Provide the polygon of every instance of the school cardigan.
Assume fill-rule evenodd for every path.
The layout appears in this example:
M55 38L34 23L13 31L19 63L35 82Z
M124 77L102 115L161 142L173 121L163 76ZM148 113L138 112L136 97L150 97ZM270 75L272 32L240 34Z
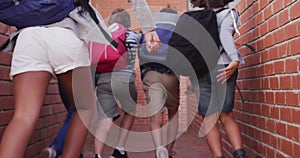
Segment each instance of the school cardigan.
M233 11L233 15L231 12L231 9L227 9L217 13L217 24L218 22L219 35L222 46L225 51L221 55L220 60L219 58L218 64L228 64L232 61L238 61L241 63L239 64L244 64L244 61L237 48L236 48L233 36L233 33L236 31L234 27L234 22L238 26L240 25L239 18L237 12ZM222 8L215 8L217 9L212 10L216 11Z

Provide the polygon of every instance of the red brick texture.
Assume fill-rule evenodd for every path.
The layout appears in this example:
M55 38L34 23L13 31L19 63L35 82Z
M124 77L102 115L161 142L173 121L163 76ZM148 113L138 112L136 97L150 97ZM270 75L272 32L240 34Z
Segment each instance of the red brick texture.
M42 149L50 144L53 140L61 126L66 116L66 112L59 95L56 81L51 81L45 100L40 117L29 144L27 148L25 157L27 158L40 157L39 153ZM11 119L13 114L14 101L13 92L13 84L9 77L10 67L12 54L8 52L1 52L0 55L0 135L1 137L8 123ZM98 10L99 9L103 17L107 19L107 18L115 8L121 8L130 9L130 6L127 0L108 0L99 1L93 0L93 2ZM186 2L178 0L175 1L167 0L165 1L149 1L149 5L153 6L154 10L160 9L164 7L170 6L175 9L179 11L184 11L186 7ZM7 26L0 23L0 45L6 41L8 35L16 29ZM91 135L88 135L84 149L84 153L92 150L93 143ZM149 118L140 118L135 121L135 124L141 124L142 127L146 124L149 124ZM141 102L144 101L140 98Z
M251 52L245 46L240 47L240 51L245 59L245 65L240 65L238 84L242 91L246 103L242 103L237 92L236 97L234 115L241 129L243 138L244 146L250 157L272 157L276 158L283 157L299 157L299 142L300 130L299 117L300 105L299 76L300 48L299 50L300 38L300 14L299 10L300 5L300 1L294 0L241 0L237 7L241 15L241 25L240 30L242 34L236 41L239 44L248 43L256 48L256 52ZM222 139L224 146L224 152L228 157L233 150L226 136Z
M246 43L250 44L255 47L256 51L252 52L242 45L239 49L245 60L245 64L240 66L238 85L241 89L245 101L243 104L240 97L236 91L236 97L234 115L241 129L245 149L250 157L268 157L272 158L291 157L300 157L300 75L299 71L300 55L300 38L299 34L300 30L300 1L296 0L241 0L237 7L241 15L241 20L242 24L240 28L242 35L236 38L236 42L240 45ZM52 81L49 85L49 87L41 115L27 149L26 153L26 157L39 157L39 152L52 141L62 124L66 114L58 93L56 81ZM4 130L12 116L14 103L13 90L13 86L9 76L11 53L1 51L0 56L0 135L2 135ZM191 120L194 120L189 129L197 135L202 119L198 116L194 119L197 108L195 96L192 94L187 94L187 86L190 84L187 78L181 77L180 110L180 131L185 131ZM120 8L130 9L130 6L126 0L93 0L93 2L106 20L115 8ZM186 0L147 0L153 11L169 6L176 9L180 12L186 11ZM221 128L223 138L222 141L225 157L231 156L232 149L223 129ZM149 125L149 118L139 118L135 120L135 124L143 126ZM4 25L0 25L0 33L10 34L13 28L8 28ZM92 150L92 137L89 135L84 151ZM0 34L0 44L6 39L5 35Z

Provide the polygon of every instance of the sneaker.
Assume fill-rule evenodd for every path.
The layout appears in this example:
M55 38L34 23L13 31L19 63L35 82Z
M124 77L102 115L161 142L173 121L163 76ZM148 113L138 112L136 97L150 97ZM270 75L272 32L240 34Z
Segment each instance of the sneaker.
M167 149L164 147L161 146L157 148L156 153L156 157L159 158L168 158L169 157Z
M42 150L41 154L41 158L55 158L56 156L56 151L54 147L53 146L51 147L47 147Z
M112 155L111 154L110 158L128 158L127 152L125 151L124 150L124 154L120 153L120 151L116 149L114 149L114 151Z
M101 155L95 154L93 158L100 158L100 156Z
M242 149L239 149L235 150L232 154L233 158L247 158L245 150Z

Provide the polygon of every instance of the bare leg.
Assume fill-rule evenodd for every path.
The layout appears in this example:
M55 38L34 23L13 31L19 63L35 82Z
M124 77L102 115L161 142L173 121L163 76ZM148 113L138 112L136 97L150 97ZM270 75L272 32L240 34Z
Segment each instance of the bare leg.
M215 125L208 133L206 136L207 141L213 156L214 157L222 156L222 155L221 138L219 130L217 125Z
M103 154L105 146L105 142L112 125L113 124L112 119L113 118L108 118L100 120L99 119L99 123L95 134L94 143L94 153L97 154L101 155L103 158Z
M87 127L89 126L89 122L91 118L92 113L96 106L96 96L94 92L94 87L92 83L91 72L89 67L80 67L82 68L77 68L72 71L62 74L58 75L59 82L63 89L74 110L73 114L68 130L64 147L64 152L63 150L62 158L70 158L79 157L81 151L83 147L87 132Z
M163 113L158 113L160 114L157 114L151 117L151 126L150 124L151 129L151 133L154 141L155 147L158 147L162 146L162 133L161 129L163 122Z
M179 109L174 109L176 110L168 110L168 119L169 121L167 134L168 142L170 142L172 143L168 144L167 148L170 156L173 149L175 142L178 130L178 115L176 115L178 110Z
M223 126L224 126L226 133L227 134L232 145L234 150L241 149L242 147L242 140L240 130L237 124L233 118L232 113L233 112L226 113L222 112L220 118L221 121Z
M49 81L52 75L48 72L38 71L40 72L28 72L20 74L14 76L14 87L15 105L15 109L13 117L11 121L5 131L3 135L1 144L0 149L0 158L17 158L24 157L26 146L30 138L35 127L35 125L39 117L40 111L43 104Z
M216 113L205 117L206 121L204 126L205 126L206 139L208 143L210 149L213 156L214 157L222 156L221 136L219 130L219 126L218 128L217 122L214 121L218 118L218 115Z
M119 135L119 139L118 139L119 141L117 147L124 147L127 140L128 134L129 134L129 130L130 130L133 124L135 116L131 115L127 113L125 113L122 121L120 126L121 126L122 129Z

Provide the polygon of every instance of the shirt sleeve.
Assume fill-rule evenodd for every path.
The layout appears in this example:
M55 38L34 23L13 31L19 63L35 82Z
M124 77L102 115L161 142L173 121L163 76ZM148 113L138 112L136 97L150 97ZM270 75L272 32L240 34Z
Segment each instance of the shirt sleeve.
M152 15L148 5L146 1L147 0L131 0L132 9L133 9L140 23L142 28L142 32L146 33L154 29L155 27L154 23L152 19Z
M130 30L129 29L126 33L126 42L125 42L128 54L128 62L130 65L134 64L136 55L136 51L138 47L138 35L137 33Z
M222 45L226 53L232 62L233 61L239 61L239 52L236 47L235 44L233 36L234 30L235 32L234 26L234 22L232 17L231 14L227 14L224 18L219 29L220 39Z

